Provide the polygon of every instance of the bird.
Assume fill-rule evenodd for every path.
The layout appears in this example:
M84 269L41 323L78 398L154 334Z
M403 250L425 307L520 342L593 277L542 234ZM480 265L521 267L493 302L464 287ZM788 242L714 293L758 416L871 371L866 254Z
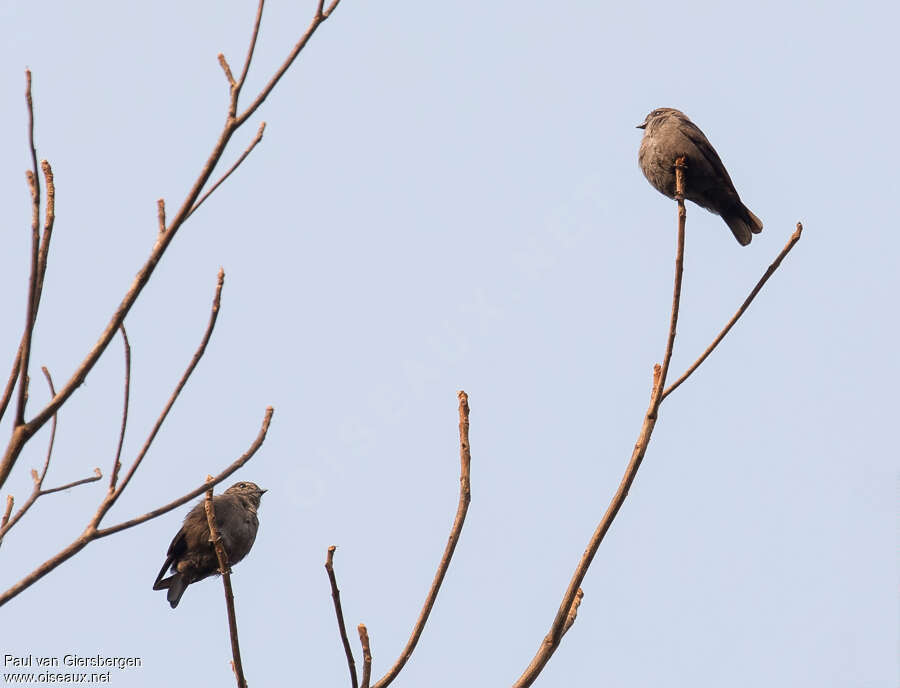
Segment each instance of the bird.
M686 156L685 183L685 198L722 217L739 243L746 246L750 243L753 235L762 232L762 221L743 204L721 159L702 131L681 111L671 108L658 108L651 111L637 128L644 130L638 157L639 164L644 175L653 187L670 198L675 198L675 160L681 156Z
M178 605L188 585L218 573L219 564L213 544L210 540L210 532L204 504L202 499L187 515L180 530L173 539L168 549L165 561L153 585L153 590L167 590L167 600L173 609ZM250 482L243 481L235 484L213 498L216 526L230 565L236 564L248 554L254 543L258 530L259 522L257 513L262 495L267 491ZM163 578L169 568L173 575Z

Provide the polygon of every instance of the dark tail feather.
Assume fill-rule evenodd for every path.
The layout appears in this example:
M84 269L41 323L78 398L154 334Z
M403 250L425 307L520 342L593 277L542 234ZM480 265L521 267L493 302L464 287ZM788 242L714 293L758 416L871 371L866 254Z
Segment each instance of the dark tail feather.
M738 242L743 246L747 245L751 242L752 234L757 234L762 231L763 225L761 221L745 206L740 206L732 213L726 214L723 218L729 227Z
M167 594L167 599L173 609L177 607L184 592L189 582L180 574L176 574L167 579L170 581Z
M177 606L189 582L181 573L177 572L167 578L163 578L169 567L172 562L172 558L167 558L153 585L153 590L167 590L167 599L173 609Z

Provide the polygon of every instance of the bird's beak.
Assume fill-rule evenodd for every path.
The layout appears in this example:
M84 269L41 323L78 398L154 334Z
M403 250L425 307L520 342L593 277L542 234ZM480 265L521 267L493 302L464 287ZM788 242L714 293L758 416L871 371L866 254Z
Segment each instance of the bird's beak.
M647 125L647 123L646 121L641 124L636 126L636 128L641 129L645 129Z
M267 492L269 490L260 488L259 492L260 494L261 495Z

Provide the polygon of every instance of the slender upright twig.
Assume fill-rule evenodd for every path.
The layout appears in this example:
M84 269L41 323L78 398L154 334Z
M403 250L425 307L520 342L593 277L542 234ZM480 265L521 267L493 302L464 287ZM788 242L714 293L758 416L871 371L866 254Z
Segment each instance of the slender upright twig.
M124 323L120 324L120 331L122 335L124 350L124 395L122 419L116 453L114 458L109 487L110 491L115 490L119 471L121 467L121 456L127 425L129 406L131 367L131 349Z
M28 372L32 339L36 315L36 303L35 299L38 277L40 245L40 198L41 194L36 149L34 141L34 112L32 94L32 78L30 70L26 70L26 102L28 113L28 128L29 146L32 162L32 169L27 171L26 175L32 200L32 219L31 224L32 244L29 282L26 297L26 318L20 348L18 380L19 384L14 422L14 429L24 425L24 416L28 395Z
M369 688L371 676L371 668L372 658L369 639L367 629L364 624L359 624L358 629L363 656L363 667L361 688Z
M41 160L41 167L44 177L46 189L46 198L44 229L40 243L40 247L38 255L38 266L37 279L34 298L35 303L34 310L36 314L40 304L48 259L50 242L55 221L55 184L52 168L47 160Z
M241 74L237 81L235 88L235 105L240 94L240 91L246 80L254 53L261 23L264 6L264 0L259 0L258 6L250 39ZM234 116L234 112L229 113Z
M574 621L575 613L583 595L581 585L599 546L625 500L646 452L656 421L674 344L677 327L682 281L686 210L684 206L684 157L676 160L676 196L678 207L677 242L674 284L670 319L663 362L654 368L654 379L649 406L645 414L641 429L630 460L620 484L606 512L597 527L574 573L549 631L529 666L515 683L513 688L525 688L533 683L557 648L565 632Z
M457 511L447 544L430 589L407 644L394 664L382 678L375 684L374 688L386 688L398 675L414 650L432 609L451 560L462 530L471 497L470 488L470 468L471 458L469 440L469 414L468 395L463 391L458 391L459 407L459 436L461 469L460 474L460 491Z
M213 501L213 487L211 484L207 491L204 506L210 531L210 539L214 546L219 565L219 572L222 576L227 610L233 659L233 666L237 681L238 688L247 688L246 680L244 676L239 643L233 593L231 582L229 561L216 525L215 508ZM207 476L207 483L214 481L212 476Z
M164 234L166 231L166 208L164 198L157 199L157 208L158 230L159 234Z
M325 566L331 587L333 602L341 639L344 648L349 670L352 688L358 688L358 682L355 661L347 634L340 596L340 592L337 584L336 577L333 566L333 558L336 547L333 545L328 548L327 553Z

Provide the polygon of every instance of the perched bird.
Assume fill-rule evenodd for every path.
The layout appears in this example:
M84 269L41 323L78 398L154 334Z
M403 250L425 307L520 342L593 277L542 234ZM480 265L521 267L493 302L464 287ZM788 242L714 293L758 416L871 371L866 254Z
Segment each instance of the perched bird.
M172 608L176 607L188 585L218 573L218 561L214 547L210 540L210 532L203 499L187 515L181 528L169 546L166 559L153 586L154 590L168 589L167 598ZM230 565L236 564L248 554L254 543L259 524L257 513L262 495L267 491L250 482L239 482L213 498L217 529ZM163 578L170 566L173 575Z
M675 160L682 155L686 156L685 183L685 198L722 217L740 244L745 246L751 242L752 235L762 231L763 224L742 202L720 158L701 130L683 112L670 108L659 108L650 112L637 128L644 129L638 158L643 174L654 188L670 198L675 197Z

